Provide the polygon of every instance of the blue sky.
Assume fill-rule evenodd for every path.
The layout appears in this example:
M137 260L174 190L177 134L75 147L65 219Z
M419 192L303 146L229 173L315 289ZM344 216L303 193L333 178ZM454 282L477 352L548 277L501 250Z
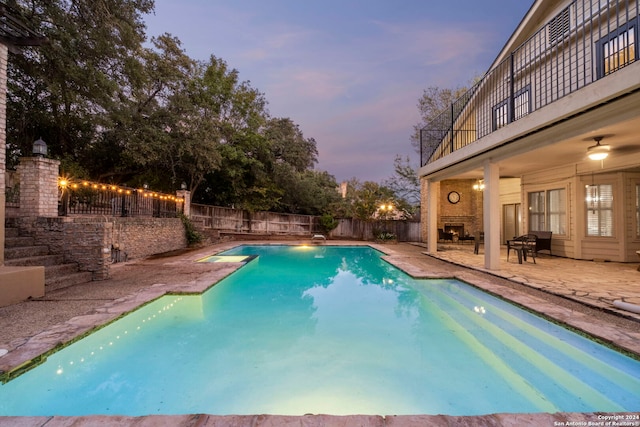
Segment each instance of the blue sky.
M409 141L413 127L419 120L417 103L424 89L433 86L444 88L461 86L486 71L532 4L534 0L322 0L155 0L155 14L145 16L148 37L169 33L180 39L187 54L194 59L207 60L212 54L239 71L240 77L265 95L271 117L290 117L299 126L305 137L316 139L319 155L318 170L326 170L340 181L356 177L360 181L381 182L393 175L393 161L396 155L409 156L416 167L419 158Z

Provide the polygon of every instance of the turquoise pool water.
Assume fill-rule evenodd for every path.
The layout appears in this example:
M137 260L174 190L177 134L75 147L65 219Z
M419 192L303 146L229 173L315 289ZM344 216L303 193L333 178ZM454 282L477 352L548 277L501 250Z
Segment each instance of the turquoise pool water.
M0 386L0 415L136 415L202 413L219 414L431 414L472 415L492 413L626 411L640 411L640 363L455 280L414 280L382 260L378 251L365 247L241 246L223 255L259 255L201 296L166 296L50 356L44 364Z

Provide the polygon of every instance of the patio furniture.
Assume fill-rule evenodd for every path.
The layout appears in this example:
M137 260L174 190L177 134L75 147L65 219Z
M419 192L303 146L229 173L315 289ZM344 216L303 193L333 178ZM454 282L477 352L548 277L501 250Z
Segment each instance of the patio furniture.
M446 232L442 229L438 229L438 241L449 241L453 242L453 235L455 235L451 232Z
M551 245L552 231L529 231L529 234L532 234L536 236L536 240L535 251L537 256L539 251L544 250L548 250L551 257L552 254L551 251Z
M523 258L525 262L527 259L527 254L530 253L535 265L536 261L535 259L536 253L536 246L537 236L534 234L526 234L507 241L507 263L509 260L510 251L513 250L516 252L518 259L518 263L522 264Z
M463 236L459 236L458 241L458 242L463 244L467 241L473 242L475 240L474 236L469 235L465 235Z

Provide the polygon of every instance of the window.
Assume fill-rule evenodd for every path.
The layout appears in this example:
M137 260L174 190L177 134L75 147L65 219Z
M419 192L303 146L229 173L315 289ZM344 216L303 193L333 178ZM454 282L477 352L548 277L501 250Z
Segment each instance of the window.
M515 94L514 103L514 120L517 120L529 114L530 110L530 94L529 85L519 91Z
M508 118L508 102L505 100L493 108L493 131L497 130L507 125L509 121Z
M557 235L566 235L566 189L553 189L548 191L532 192L528 193L529 223L529 230L540 231L551 231Z
M598 42L598 77L600 78L612 73L634 62L638 59L638 52L637 33L635 25L622 28L612 33Z
M535 192L529 193L529 229L537 231L545 231L545 223L544 218L545 214L544 191L540 192Z
M514 109L513 120L517 120L529 114L530 110L531 97L530 94L530 85L528 85L514 93ZM493 131L500 129L510 123L510 113L509 98L499 103L493 107Z
M613 236L613 186L610 184L602 184L598 185L586 185L586 192L587 226L587 236Z

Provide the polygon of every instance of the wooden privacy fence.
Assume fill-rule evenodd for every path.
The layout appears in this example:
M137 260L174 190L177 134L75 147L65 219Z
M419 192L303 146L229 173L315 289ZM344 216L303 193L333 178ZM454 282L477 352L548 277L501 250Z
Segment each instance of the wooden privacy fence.
M319 217L307 215L287 214L268 212L258 212L251 214L244 210L191 203L190 208L190 217L193 221L201 224L204 228L227 232L258 234L306 236L322 232L319 223ZM398 241L421 241L420 234L420 223L412 221L364 221L356 219L339 219L337 227L330 233L329 237L345 239L373 240L375 231L385 231L396 235Z
M203 227L228 232L263 234L302 235L309 235L320 232L318 217L307 215L284 214L269 212L259 212L251 213L247 211L230 208L196 204L192 203L190 207L190 218L195 222L201 223Z
M375 238L375 233L381 231L395 234L398 241L405 242L421 242L420 222L400 220L370 221L365 221L357 219L339 219L339 225L330 233L331 237L338 238L349 238L363 240L370 240Z

